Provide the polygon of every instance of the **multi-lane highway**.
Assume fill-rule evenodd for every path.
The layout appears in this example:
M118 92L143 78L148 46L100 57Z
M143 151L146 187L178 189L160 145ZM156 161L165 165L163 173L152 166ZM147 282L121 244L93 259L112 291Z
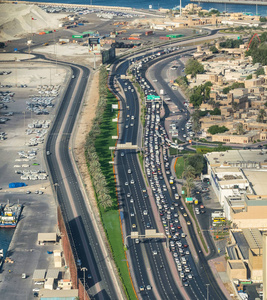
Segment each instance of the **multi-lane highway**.
M47 160L53 182L56 186L57 196L58 202L61 208L75 258L81 261L81 267L85 267L89 270L86 274L86 283L88 291L92 298L97 299L120 299L115 289L114 281L110 275L106 259L99 245L99 238L96 234L88 210L86 203L81 191L70 156L70 138L83 96L89 74L89 70L84 67L71 65L74 77L69 84L48 138L46 148L51 154L47 156ZM83 275L79 270L79 277L83 279Z
M126 150L122 152L118 152L117 164L117 168L120 185L121 197L125 213L126 230L128 235L133 230L138 230L140 234L144 233L144 228L158 228L151 209L151 205L146 193L142 193L145 184L141 172L136 153L130 150ZM192 279L187 290L191 299L206 299L207 285L209 285L209 293L210 299L225 299L214 277L204 256L192 226L188 226L190 237L194 242L198 255L198 263L196 264L190 254L187 259L192 275L187 276ZM179 289L176 283L174 286L170 280L171 275L169 266L164 259L165 255L161 244L154 241L152 246L150 243L149 247L144 248L148 250L144 256L144 252L138 253L137 249L140 248L141 243L137 244L133 241L129 243L129 253L134 266L136 279L138 283L145 287L145 282L142 275L146 275L146 266L142 269L139 264L143 257L147 257L150 263L149 256L154 259L149 266L153 269L154 281L158 281L158 277L161 272L155 272L153 267L156 263L154 257L158 257L159 252L161 255L159 267L160 269L163 265L169 274L164 276L159 281L160 285L157 284L157 289L162 298L172 298L175 293L175 289ZM124 143L128 141L134 142L136 138L128 123L135 119L135 113L138 111L136 107L136 97L135 93L132 89L131 83L127 80L119 80L123 90L125 92L126 104L124 105L125 111L123 115L123 128L120 142ZM166 90L169 96L174 93L162 78L161 70L164 67L159 65L156 74L157 80ZM184 126L188 117L188 113L183 104L183 99L175 94L175 102L179 109L183 109L185 113L182 119L183 124L179 125ZM148 82L145 76L145 72L148 66L152 64L152 59L148 59L150 62L142 66L139 71L139 80L142 84L144 79ZM169 209L173 202L174 195L170 195L167 188L163 196L166 200L165 204ZM116 71L117 75L125 74L129 64L125 61ZM166 186L163 176L159 176L159 180L156 176L156 184L160 186ZM155 141L155 131L149 134L152 138L151 142L152 152ZM179 200L175 202L179 205L179 215L183 215L183 208ZM186 239L182 238L177 242L186 245ZM186 222L191 222L190 217L185 215ZM155 121L152 127L150 123L150 129L154 129ZM166 212L158 211L163 214L163 219ZM179 275L186 280L185 275ZM152 292L146 291L146 296ZM169 290L165 289L169 284ZM145 241L146 247L149 242ZM172 210L177 211L177 207ZM177 193L176 188L173 192ZM139 262L135 265L136 260ZM175 294L179 297L182 295ZM142 274L140 277L140 270Z

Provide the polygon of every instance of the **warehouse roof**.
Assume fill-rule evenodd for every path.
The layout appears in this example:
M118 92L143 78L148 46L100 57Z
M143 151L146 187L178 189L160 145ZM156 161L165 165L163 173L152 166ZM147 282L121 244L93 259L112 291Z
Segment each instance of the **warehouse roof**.
M59 274L59 270L57 269L48 269L46 276L47 280L48 278L52 278L57 279Z
M56 242L57 240L57 235L54 231L54 233L38 233L38 241L39 243L44 242Z
M45 277L46 271L45 269L36 269L33 274L33 280L38 281L44 281Z

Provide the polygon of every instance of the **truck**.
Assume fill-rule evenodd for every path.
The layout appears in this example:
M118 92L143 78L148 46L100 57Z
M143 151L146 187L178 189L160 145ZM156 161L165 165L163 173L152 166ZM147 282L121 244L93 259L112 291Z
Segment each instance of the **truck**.
M145 35L148 36L149 35L153 35L155 33L152 31L149 31L145 32Z

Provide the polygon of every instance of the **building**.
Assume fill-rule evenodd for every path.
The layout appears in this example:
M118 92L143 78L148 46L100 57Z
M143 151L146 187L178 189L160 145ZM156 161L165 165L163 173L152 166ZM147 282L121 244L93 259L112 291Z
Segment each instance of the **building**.
M266 151L260 150L231 150L224 152L212 152L205 155L207 162L208 177L219 202L224 209L225 215L227 219L232 221L233 225L237 228L267 228L267 155Z

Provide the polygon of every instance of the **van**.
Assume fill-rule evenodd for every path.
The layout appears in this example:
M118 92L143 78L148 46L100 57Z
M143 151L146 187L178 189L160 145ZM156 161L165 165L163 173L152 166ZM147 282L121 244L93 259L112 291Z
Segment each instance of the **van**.
M22 273L22 279L26 279L26 273Z

